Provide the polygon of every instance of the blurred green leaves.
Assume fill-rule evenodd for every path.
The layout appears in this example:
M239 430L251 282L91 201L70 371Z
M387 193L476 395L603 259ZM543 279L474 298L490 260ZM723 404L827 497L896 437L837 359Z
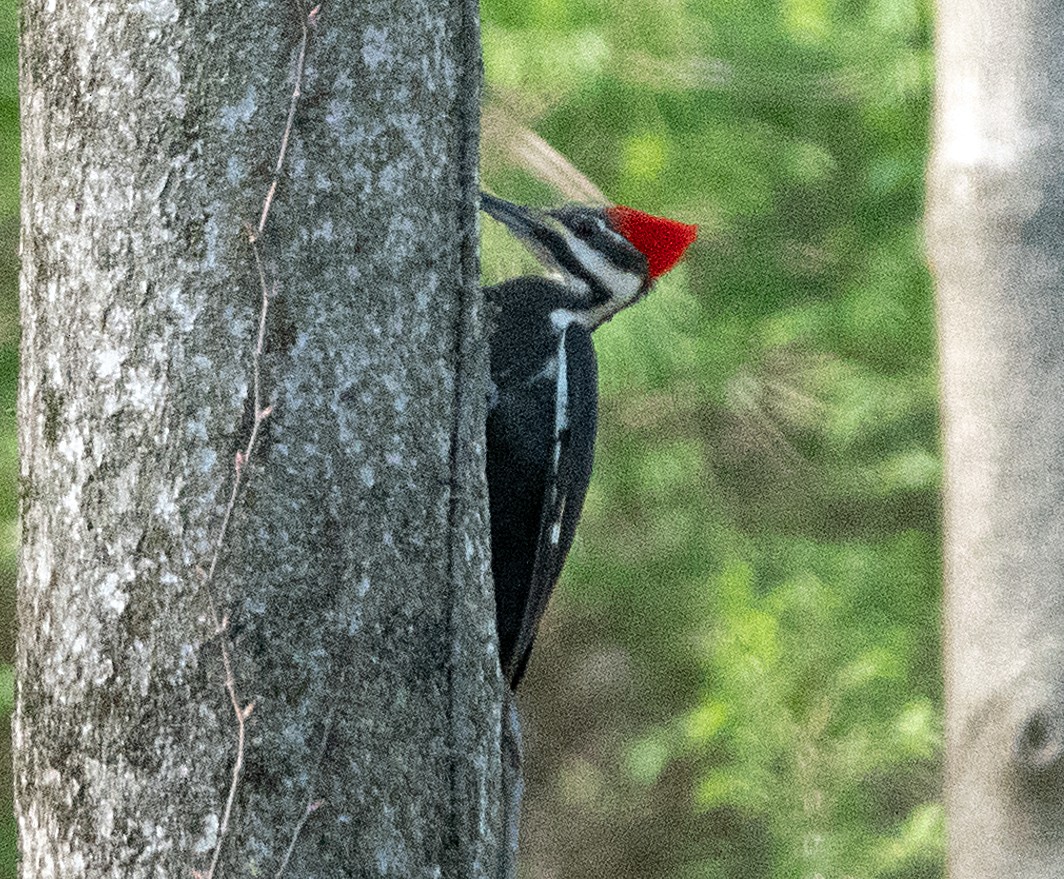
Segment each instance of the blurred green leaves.
M930 7L921 0L661 0L642 2L484 0L488 103L507 107L509 125L534 129L613 200L701 225L700 241L645 301L598 332L602 415L595 473L582 528L525 684L531 746L526 851L530 875L659 877L928 877L942 875L943 819L938 800L941 768L937 415L933 312L920 229L931 79ZM485 184L506 197L538 203L580 196L532 157L512 153L485 163ZM529 269L517 247L486 223L485 276L488 283ZM485 156L502 136L497 119L485 129Z

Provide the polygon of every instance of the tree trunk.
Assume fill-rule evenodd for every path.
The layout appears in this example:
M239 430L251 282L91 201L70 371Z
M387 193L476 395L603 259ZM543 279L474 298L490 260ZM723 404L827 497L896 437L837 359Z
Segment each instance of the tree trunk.
M23 362L19 404L24 545L20 567L17 707L14 728L22 877L172 876L469 877L493 875L499 852L499 677L495 653L483 463L485 345L477 289L475 194L480 55L476 2L327 2L313 9L289 1L256 4L25 0L22 33L23 203Z
M929 238L938 285L945 436L947 709L949 860L952 879L1058 877L1064 869L1064 495L1064 86L1064 2L963 2L939 2L936 144L931 168Z

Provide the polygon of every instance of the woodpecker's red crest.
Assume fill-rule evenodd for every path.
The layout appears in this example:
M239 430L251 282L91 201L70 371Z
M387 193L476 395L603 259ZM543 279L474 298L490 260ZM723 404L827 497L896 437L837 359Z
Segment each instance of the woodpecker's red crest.
M655 216L624 206L615 206L606 209L605 213L613 227L647 258L649 278L654 279L670 271L698 236L698 226Z

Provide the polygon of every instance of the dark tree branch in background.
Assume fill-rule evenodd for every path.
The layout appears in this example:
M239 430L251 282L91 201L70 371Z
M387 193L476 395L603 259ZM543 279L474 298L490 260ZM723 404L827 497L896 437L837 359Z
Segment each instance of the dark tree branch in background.
M499 678L495 656L483 467L485 346L477 290L475 197L480 54L476 4L467 0L437 8L413 1L309 9L279 0L275 12L217 3L194 14L171 3L74 2L58 9L30 0L23 9L23 366L19 401L24 493L15 750L23 877L440 875L493 877L499 854Z
M1064 87L1064 1L1008 4L968 1L939 3L936 133L930 180L929 242L938 284L945 437L946 622L949 875L954 879L1039 879L1060 876L1064 858L1064 416Z

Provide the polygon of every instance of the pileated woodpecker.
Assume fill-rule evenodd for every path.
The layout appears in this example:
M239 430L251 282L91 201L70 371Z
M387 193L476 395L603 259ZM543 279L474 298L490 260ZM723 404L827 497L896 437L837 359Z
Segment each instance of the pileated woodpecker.
M487 468L498 635L503 674L513 690L522 678L538 626L573 540L591 474L597 421L597 364L590 333L647 293L655 279L670 270L697 236L697 227L654 216L623 206L601 208L573 205L541 212L481 193L481 208L530 248L554 277L521 277L486 289L486 296L496 313L490 348L492 392L487 423Z

